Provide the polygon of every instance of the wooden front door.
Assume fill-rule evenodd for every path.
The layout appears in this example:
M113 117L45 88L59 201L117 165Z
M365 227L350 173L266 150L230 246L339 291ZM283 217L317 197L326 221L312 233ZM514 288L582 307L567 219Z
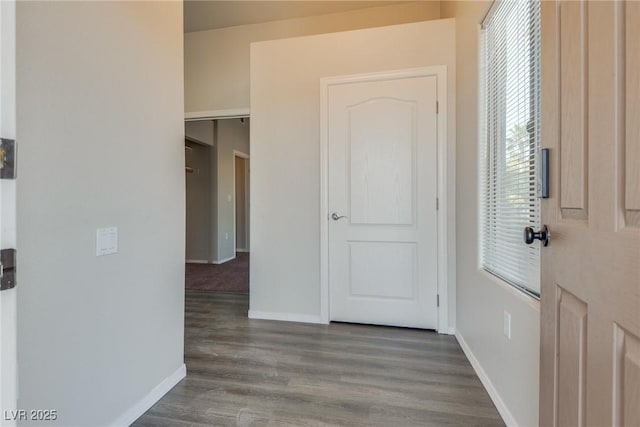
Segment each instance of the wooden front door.
M542 203L542 218L551 231L551 245L542 249L540 426L640 426L640 2L568 1L542 2L542 147L550 148L551 166L551 197Z

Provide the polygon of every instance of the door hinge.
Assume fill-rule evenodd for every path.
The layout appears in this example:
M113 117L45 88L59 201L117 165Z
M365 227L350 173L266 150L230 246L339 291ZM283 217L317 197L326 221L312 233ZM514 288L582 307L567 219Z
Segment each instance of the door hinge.
M16 285L16 249L2 249L0 252L0 291L14 288Z
M436 114L439 114L439 103L440 102L436 101Z
M437 307L438 307L440 306L439 295L438 293L437 295Z
M16 167L15 160L16 162L15 147L15 140L12 139L0 138L0 179L16 179Z
M439 198L436 198L436 210L439 210Z

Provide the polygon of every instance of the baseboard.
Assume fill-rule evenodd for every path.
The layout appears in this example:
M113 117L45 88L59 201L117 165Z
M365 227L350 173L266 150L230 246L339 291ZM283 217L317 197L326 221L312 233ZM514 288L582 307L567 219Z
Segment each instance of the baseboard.
M455 335L463 351L490 397L504 421L507 427L518 427L518 424L495 388L493 384L479 362L462 336L458 330L456 330Z
M188 263L199 264L207 264L210 262L207 260L189 259L188 259L184 262Z
M186 376L186 365L182 364L177 370L155 387L145 396L117 419L111 426L116 427L130 426L135 421L157 402L179 382Z
M257 310L249 310L248 315L249 319L272 320L294 322L306 323L323 324L319 315L311 315L290 313L255 311Z
M212 264L222 264L235 259L237 257L235 256L231 256L233 257L226 258L221 260L211 261Z
M451 326L447 328L446 333L449 335L456 335L456 331L455 327L451 327Z
M236 252L247 253L249 252L249 250L244 248L238 248L237 247Z

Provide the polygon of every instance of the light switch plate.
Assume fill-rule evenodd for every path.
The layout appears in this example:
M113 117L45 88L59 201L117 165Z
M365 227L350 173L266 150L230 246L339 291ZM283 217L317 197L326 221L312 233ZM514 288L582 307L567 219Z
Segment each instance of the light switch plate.
M118 231L117 227L110 227L106 228L97 228L96 249L96 256L100 256L117 253L118 251Z

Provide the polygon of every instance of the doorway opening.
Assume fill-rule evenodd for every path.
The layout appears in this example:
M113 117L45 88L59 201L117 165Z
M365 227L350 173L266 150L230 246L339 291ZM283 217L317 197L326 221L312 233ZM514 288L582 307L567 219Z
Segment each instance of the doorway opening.
M412 69L321 78L321 216L327 219L321 223L321 315L323 322L338 321L430 329L443 333L452 333L448 328L447 222L446 91L446 66L430 66Z
M186 222L186 248L185 287L189 290L249 294L249 152L249 117L235 117L231 118L209 118L197 120L191 119L185 122Z

